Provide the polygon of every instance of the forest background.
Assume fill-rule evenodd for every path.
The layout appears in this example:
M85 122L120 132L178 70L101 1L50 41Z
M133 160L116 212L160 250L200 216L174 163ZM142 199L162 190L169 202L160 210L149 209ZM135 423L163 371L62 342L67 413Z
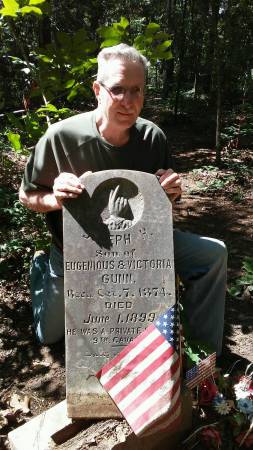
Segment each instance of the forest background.
M15 392L23 392L26 384L34 400L31 410L34 415L64 397L64 359L62 347L40 349L34 339L30 306L28 273L31 256L35 250L48 248L49 238L42 216L26 210L18 203L18 190L26 160L35 144L50 124L82 111L93 110L95 103L91 87L96 71L96 55L101 48L124 42L133 45L149 59L150 65L143 115L159 124L167 135L174 161L174 168L182 175L185 193L175 212L175 223L181 227L225 240L229 251L229 269L225 348L228 352L228 364L239 358L246 362L253 361L252 314L253 272L252 241L252 189L253 159L252 155L253 109L253 67L252 54L253 6L250 0L174 0L160 1L140 0L136 1L94 0L79 2L72 0L2 0L0 12L0 155L1 161L0 210L1 216L0 241L0 268L1 272L0 305L2 318L0 349L3 371L0 381L2 410L8 409L9 401ZM11 423L4 421L1 445L6 447L6 432L20 422L18 416Z

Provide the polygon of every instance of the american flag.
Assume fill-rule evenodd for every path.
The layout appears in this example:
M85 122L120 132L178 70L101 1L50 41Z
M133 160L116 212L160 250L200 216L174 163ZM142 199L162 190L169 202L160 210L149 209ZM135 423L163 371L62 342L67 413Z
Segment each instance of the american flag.
M180 383L179 331L179 318L177 306L174 305L161 315L155 322L151 324L115 357L104 366L97 374L98 379L114 401L136 435L153 433L162 430L174 429L180 421L181 406Z
M216 359L216 353L213 353L192 368L190 369L186 372L186 385L189 389L193 389L195 387L207 378L211 376L212 376L215 371Z

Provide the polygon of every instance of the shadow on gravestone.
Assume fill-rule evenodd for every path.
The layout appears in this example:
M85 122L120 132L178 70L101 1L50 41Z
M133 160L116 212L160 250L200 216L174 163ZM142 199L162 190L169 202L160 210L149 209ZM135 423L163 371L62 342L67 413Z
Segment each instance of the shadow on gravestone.
M84 237L89 236L93 240L101 247L108 249L111 247L110 234L107 226L103 223L101 215L98 209L91 208L93 203L87 191L84 190L82 194L78 197L80 202L85 205L85 210L76 207L76 202L74 198L64 202L64 206L75 221L80 225L84 232Z
M73 218L83 229L86 236L88 236L98 244L102 248L110 249L112 245L110 238L110 231L118 230L122 231L127 229L134 225L139 219L143 209L143 202L138 195L138 189L135 184L123 178L116 178L100 184L91 197L85 189L79 197L79 201L83 204L83 208L77 208L76 199L71 199L64 203L64 207L66 208Z

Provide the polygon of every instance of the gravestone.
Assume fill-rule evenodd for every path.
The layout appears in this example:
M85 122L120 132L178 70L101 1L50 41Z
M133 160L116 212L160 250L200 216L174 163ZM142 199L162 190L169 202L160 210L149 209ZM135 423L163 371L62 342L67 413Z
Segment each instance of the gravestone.
M64 236L64 268L66 327L66 379L68 416L75 418L98 418L121 417L121 413L97 380L96 373L107 362L114 357L165 310L175 303L175 293L172 213L171 203L154 175L128 170L111 170L84 175L81 179L86 188L78 198L67 200L63 208Z

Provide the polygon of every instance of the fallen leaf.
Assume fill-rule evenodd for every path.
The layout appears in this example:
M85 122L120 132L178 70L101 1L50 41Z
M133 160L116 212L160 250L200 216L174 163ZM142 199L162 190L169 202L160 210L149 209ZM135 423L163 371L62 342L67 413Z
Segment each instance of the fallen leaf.
M29 408L30 403L30 399L26 394L23 398L18 394L14 393L11 398L9 403L10 405L14 410L14 412L20 411L25 414L31 413L30 412L30 406Z

